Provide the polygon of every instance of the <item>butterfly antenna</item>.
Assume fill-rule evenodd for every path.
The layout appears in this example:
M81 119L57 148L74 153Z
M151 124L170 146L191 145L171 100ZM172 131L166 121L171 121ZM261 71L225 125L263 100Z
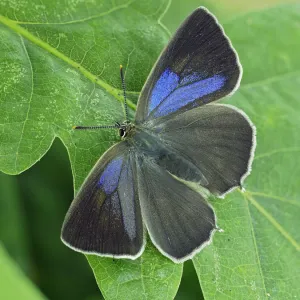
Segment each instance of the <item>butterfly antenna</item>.
M115 128L119 128L121 124L117 123L115 125L111 125L95 126L73 126L72 129L76 130L80 130L97 129L104 129Z
M128 111L126 93L126 89L124 75L123 71L123 67L124 66L120 65L120 74L121 78L122 86L124 101L124 105L125 119L127 123L129 120L128 115ZM90 129L94 130L99 129L120 128L121 124L117 122L115 125L111 125L95 126L73 126L72 129L77 130L86 130Z
M127 122L129 121L128 116L127 97L126 99L126 88L124 76L123 71L123 67L124 66L120 65L120 73L122 85L123 94L124 100L124 104L125 118Z

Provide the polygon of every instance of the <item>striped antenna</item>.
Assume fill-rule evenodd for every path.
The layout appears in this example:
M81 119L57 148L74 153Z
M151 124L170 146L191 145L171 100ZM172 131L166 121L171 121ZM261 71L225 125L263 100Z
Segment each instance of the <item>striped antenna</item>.
M129 121L128 116L127 97L126 99L126 88L124 76L123 71L123 67L124 66L120 65L120 72L122 85L124 101L124 105L125 119L127 123Z
M76 130L80 130L97 129L104 129L115 128L119 128L121 124L117 123L115 125L111 125L95 126L73 126L72 129Z
M126 89L123 71L123 67L124 66L120 65L120 71L122 86L124 101L124 109L126 122L129 122L128 117L128 111L126 93ZM116 124L115 125L111 125L93 126L73 126L72 129L77 130L86 130L93 129L91 130L101 129L120 128L120 123L116 122Z

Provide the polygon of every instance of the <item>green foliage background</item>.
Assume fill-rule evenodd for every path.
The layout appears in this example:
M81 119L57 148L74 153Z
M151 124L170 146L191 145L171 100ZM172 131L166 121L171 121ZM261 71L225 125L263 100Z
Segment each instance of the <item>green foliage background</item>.
M0 175L0 299L103 299L95 282L94 275L105 299L173 299L224 299L297 299L299 293L300 261L299 257L300 243L299 225L300 201L300 116L299 84L300 20L300 6L296 1L270 0L245 2L232 0L180 1L84 1L18 1L5 0L0 2L0 14L12 20L23 20L23 24L16 24L6 19L0 18L0 169L7 174L17 174L34 165L19 176ZM258 145L252 173L246 182L247 193L242 194L237 191L227 196L225 200L210 199L217 212L220 227L225 229L223 234L216 234L213 244L184 265L181 284L182 265L175 265L160 255L150 244L141 259L134 261L102 259L92 256L88 258L93 274L84 256L68 249L60 241L60 228L73 195L73 186L70 159L77 190L86 174L102 152L116 139L115 133L71 132L70 127L75 124L111 123L123 117L120 103L118 65L127 65L126 80L133 109L139 91L152 65L169 36L186 16L199 5L208 7L224 26L240 56L245 74L240 89L232 98L224 101L243 109L258 127ZM100 15L96 19L73 24L69 17L75 15L80 19L92 14ZM47 152L54 136L58 136L48 153L37 163L43 153ZM40 25L41 20L52 24ZM35 89L30 88L34 78ZM97 39L97 47L92 46Z

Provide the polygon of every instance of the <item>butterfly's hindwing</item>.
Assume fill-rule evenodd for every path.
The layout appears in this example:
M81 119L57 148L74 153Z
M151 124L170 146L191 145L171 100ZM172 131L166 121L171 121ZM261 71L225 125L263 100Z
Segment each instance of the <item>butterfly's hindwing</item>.
M252 159L252 152L254 151L255 139L255 128L244 113L228 105L219 105L213 104L187 111L163 123L153 127L152 130L157 133L157 137L162 144L166 144L180 155L184 157L188 157L191 163L196 167L206 180L207 184L202 185L216 195L222 195L234 187L240 186L244 177L248 174ZM176 173L169 169L169 171L179 177L185 179L178 170Z
M137 167L139 194L143 219L152 241L161 252L176 262L181 262L186 260L196 253L205 245L210 242L211 237L216 225L215 215L213 210L200 194L193 190L184 183L179 181L159 166L148 157L137 157Z

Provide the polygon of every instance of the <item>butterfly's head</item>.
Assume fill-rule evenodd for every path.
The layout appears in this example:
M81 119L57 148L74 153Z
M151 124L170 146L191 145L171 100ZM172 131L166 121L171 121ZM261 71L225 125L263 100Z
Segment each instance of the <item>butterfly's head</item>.
M121 124L119 124L119 134L122 140L126 139L127 137L132 136L134 132L134 128L135 128L133 124L128 121L126 121Z

